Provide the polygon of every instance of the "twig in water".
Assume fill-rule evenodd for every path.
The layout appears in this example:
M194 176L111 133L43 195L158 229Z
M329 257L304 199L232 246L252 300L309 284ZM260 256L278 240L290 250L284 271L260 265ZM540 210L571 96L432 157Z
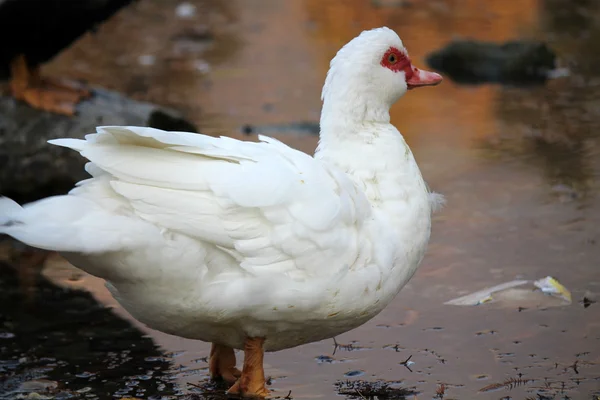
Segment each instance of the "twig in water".
M570 366L566 368L572 368L575 373L578 374L579 374L578 368L577 363L578 365L579 360L577 360Z
M350 351L354 350L354 347L352 343L346 345L344 344L339 344L335 338L336 337L333 337L334 345L334 350L332 354L334 356L338 348L340 349L344 349L345 350Z
M406 360L398 364L405 366L410 372L413 372L411 368L409 366L409 361L411 360L412 356L411 354Z
M532 379L510 378L501 383L497 383L491 384L480 389L479 390L480 393L485 392L501 389L506 389L511 390L516 387L527 384L534 381Z

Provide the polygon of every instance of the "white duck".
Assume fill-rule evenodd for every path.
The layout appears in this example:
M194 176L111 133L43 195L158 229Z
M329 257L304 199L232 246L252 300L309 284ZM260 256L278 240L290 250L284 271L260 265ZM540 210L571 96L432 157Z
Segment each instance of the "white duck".
M135 318L152 328L183 337L211 342L210 373L234 383L229 392L246 396L267 396L263 368L263 351L276 351L331 337L360 326L383 310L412 276L423 258L430 234L431 214L437 197L429 192L410 150L400 133L390 122L389 107L409 89L440 83L442 76L414 68L397 33L385 27L363 32L342 48L332 61L322 93L321 139L314 158L265 136L258 143L139 127L100 127L83 140L59 139L50 143L75 149L90 161L85 168L92 177L78 184L68 195L49 197L22 207L7 198L0 198L0 231L34 247L58 251L76 266L106 280L113 295ZM242 372L236 369L233 348L244 349L245 357Z

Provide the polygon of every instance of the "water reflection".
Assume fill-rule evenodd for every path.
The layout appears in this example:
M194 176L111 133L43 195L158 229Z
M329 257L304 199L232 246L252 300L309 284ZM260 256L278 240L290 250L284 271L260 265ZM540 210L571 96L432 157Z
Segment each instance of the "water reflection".
M321 76L325 75L329 61L338 48L362 30L384 25L397 30L416 65L425 67L424 58L427 53L446 44L455 35L487 40L504 41L534 21L537 0L505 3L497 1L482 2L474 0L456 1L412 1L410 7L398 7L376 8L369 1L357 0L341 2L332 0L328 1L307 0L305 4L310 18L315 23L314 32L310 37L315 39L315 45L322 48L320 62ZM413 91L392 108L391 117L412 147L423 141L429 142L426 147L436 148L435 142L439 143L439 151L447 146L449 141L471 141L473 137L488 135L493 132L492 106L494 99L494 92L488 88L467 90L458 88L448 80L433 90Z
M109 310L100 305L86 292L65 290L49 283L38 274L39 270L32 263L29 270L36 290L21 290L16 270L0 261L0 340L2 344L0 366L0 399L15 399L30 393L32 398L89 398L100 399L127 396L143 397L172 395L177 392L166 372L172 366L151 339L124 320L118 318ZM18 271L22 279L25 271Z
M138 1L98 28L98 33L86 35L73 46L61 54L58 62L50 63L48 69L49 73L58 75L65 74L72 78L85 80L97 85L123 92L136 99L176 107L192 115L200 113L196 99L203 94L210 93L210 81L206 76L210 71L236 57L243 46L242 38L235 30L238 8L231 3L214 0L195 0L186 2L195 10L191 18L183 18L176 13L177 2L167 0Z
M543 2L540 6L540 26L537 35L546 38L557 52L563 64L569 68L570 74L541 88L529 90L510 89L506 88L499 91L496 106L498 115L504 125L497 137L486 142L485 147L490 150L505 153L512 158L517 158L540 169L549 186L562 195L583 201L595 186L597 152L596 145L600 124L600 114L596 109L600 98L599 91L600 59L595 51L591 51L600 36L600 31L594 20L600 13L597 2L579 1L574 8L573 3L555 0ZM576 25L576 29L565 29Z

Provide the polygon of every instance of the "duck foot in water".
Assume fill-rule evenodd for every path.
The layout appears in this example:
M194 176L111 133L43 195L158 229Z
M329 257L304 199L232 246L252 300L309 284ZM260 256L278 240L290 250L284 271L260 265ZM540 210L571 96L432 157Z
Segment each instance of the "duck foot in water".
M237 379L242 375L241 371L236 368L236 357L233 348L218 344L213 343L210 351L209 368L211 378L216 380L221 379L231 384L235 383Z
M265 338L246 338L244 345L244 362L241 376L231 388L227 392L228 395L255 398L263 398L268 397L270 393L266 386L263 363L264 353L263 345Z

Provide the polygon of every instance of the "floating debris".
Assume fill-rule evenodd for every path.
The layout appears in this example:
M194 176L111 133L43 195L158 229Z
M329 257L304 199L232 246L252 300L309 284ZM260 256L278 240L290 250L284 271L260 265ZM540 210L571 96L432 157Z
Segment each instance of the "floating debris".
M545 278L535 281L534 285L541 290L544 294L554 295L559 297L570 303L572 302L572 297L570 291L554 278L550 276L545 277Z
M207 62L203 60L195 60L193 64L194 68L199 72L203 74L208 74L211 70L211 65Z
M335 355L337 351L337 350L352 351L364 350L371 349L368 347L363 347L356 344L354 343L358 343L357 341L353 341L348 344L344 344L338 343L335 337L333 337L334 345L333 355Z
M502 382L498 383L494 383L486 386L480 389L479 392L481 393L500 390L511 390L516 387L532 383L535 381L531 379L524 379L519 377L517 378L510 378Z
M178 5L175 9L175 14L180 18L184 19L188 19L192 18L196 15L197 7L194 5L188 2L183 2Z
M415 364L415 362L413 361L411 361L412 355L410 355L407 359L402 362L399 363L399 365L403 365L405 367L411 372L413 372L410 366Z
M402 400L419 394L412 388L405 388L401 387L399 382L377 381L372 382L356 380L351 381L337 381L334 385L339 395L344 396L349 399L393 399Z
M446 389L446 385L442 383L443 384L439 384L436 390L436 396L435 398L439 399L443 399L445 394Z
M151 66L155 64L156 62L156 58L154 55L146 54L144 55L140 55L138 58L138 63L143 66Z
M491 287L445 302L446 305L469 306L474 306L494 302L501 299L506 301L510 300L524 302L529 305L533 302L540 303L535 294L536 291L543 293L562 300L559 305L566 305L571 304L572 300L570 291L555 278L549 276L535 281L523 280L516 280L508 282ZM518 290L514 288L530 284L531 287ZM519 305L518 312L525 311L528 307Z
M591 305L595 303L596 303L596 301L591 299L588 297L584 296L582 300L581 299L580 304L582 304L584 308L588 308Z
M478 305L492 301L492 294L501 291L530 283L526 280L515 280L478 291L474 293L451 300L443 303L447 305L451 305L466 306L464 305L473 306Z

